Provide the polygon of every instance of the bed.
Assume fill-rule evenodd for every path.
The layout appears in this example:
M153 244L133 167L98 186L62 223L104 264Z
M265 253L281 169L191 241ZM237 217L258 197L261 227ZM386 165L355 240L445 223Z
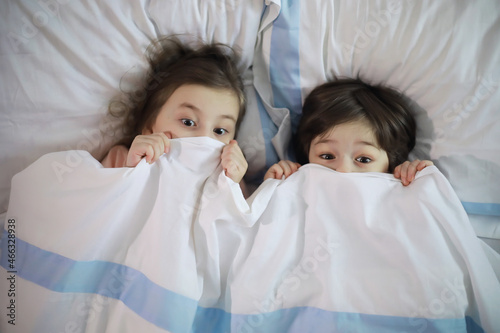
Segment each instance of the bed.
M0 46L0 211L4 227L1 246L0 300L3 311L0 323L1 332L348 332L497 332L500 328L497 312L500 307L500 112L500 5L495 1L358 1L326 0L124 1L102 2L61 0L25 1L2 3ZM245 180L257 191L245 201L236 185L224 178L214 158L222 147L204 138L178 140L173 147L180 161L164 157L153 166L141 164L135 169L103 170L98 162L119 138L118 122L107 114L108 101L139 82L146 65L144 50L153 39L173 33L226 43L241 51L248 109L237 139L250 165ZM418 126L417 144L411 158L431 159L436 165L423 171L406 192L390 175L340 175L310 164L288 180L261 181L265 170L280 159L294 158L290 143L300 117L303 100L315 86L338 77L357 77L369 83L388 85L403 92L412 99ZM179 179L161 170L175 168L193 182L189 188L176 192L162 191L158 184L176 184ZM333 187L343 183L356 199L355 203ZM190 156L205 156L204 165L194 163ZM365 185L378 199L365 198ZM147 204L151 202L178 202L167 206Z

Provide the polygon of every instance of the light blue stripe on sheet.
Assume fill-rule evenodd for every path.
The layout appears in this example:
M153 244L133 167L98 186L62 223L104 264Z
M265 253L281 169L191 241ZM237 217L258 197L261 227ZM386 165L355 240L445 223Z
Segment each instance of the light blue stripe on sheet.
M409 330L424 332L464 332L483 333L484 331L469 317L457 319L434 319L414 318L335 312L307 307L299 307L268 312L269 304L256 305L256 310L262 312L252 315L228 313L220 309L198 307L197 301L168 290L155 284L140 272L127 266L109 262L97 261L80 262L49 252L16 238L16 259L17 267L11 268L8 262L6 240L7 233L4 231L1 242L2 254L0 261L2 267L8 271L16 270L17 276L54 291L62 293L93 293L120 300L141 317L157 326L173 332L252 332L342 332L346 331L367 332L398 332Z
M464 208L468 214L482 215L491 216L500 216L500 204L496 203L484 203L470 202L466 202L462 201L462 204Z
M280 13L273 25L271 39L270 62L270 78L273 89L274 106L280 108L288 108L291 114L292 128L294 133L301 115L302 104L300 78L299 34L300 28L300 0L281 0L281 6Z
M279 158L277 153L272 143L272 138L276 135L278 131L277 127L272 120L266 110L259 95L256 94L257 98L257 102L260 118L265 147L266 163L265 171L272 165L279 162ZM263 181L263 174L261 178L257 180L259 184Z
M463 319L430 319L372 315L356 313L337 312L327 311L310 307L296 307L272 312L250 315L232 315L233 328L237 328L236 332L281 332L294 333L313 332L317 333L346 332L369 333L423 332L427 333L454 332L485 333L470 317Z
M96 294L120 300L132 310L146 320L172 332L184 332L191 327L197 310L197 301L168 290L152 282L141 272L123 265L104 261L75 261L66 257L41 249L17 238L15 241L16 267L10 267L8 262L6 240L7 234L5 230L2 239L2 256L0 260L1 266L8 271L15 271L18 276L53 291L64 293L87 293Z

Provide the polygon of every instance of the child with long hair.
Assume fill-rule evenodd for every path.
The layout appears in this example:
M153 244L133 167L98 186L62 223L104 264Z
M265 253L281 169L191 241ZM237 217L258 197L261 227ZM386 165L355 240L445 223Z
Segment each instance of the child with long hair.
M139 90L128 94L128 99L110 103L110 113L117 109L124 110L124 138L120 143L111 148L101 163L105 167L135 167L143 157L149 163L153 163L164 153L168 153L170 149L170 139L203 136L210 137L225 144L221 157L221 164L227 176L237 183L241 181L247 169L248 165L240 148L234 138L245 112L245 101L244 89L240 73L237 67L238 59L236 52L227 45L216 43L209 44L201 43L195 47L181 41L175 37L167 37L152 43L147 52L150 70L146 84Z

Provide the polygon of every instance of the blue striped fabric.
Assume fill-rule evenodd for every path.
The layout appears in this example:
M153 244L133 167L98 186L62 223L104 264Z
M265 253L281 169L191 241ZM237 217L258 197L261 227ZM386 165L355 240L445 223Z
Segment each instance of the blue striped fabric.
M272 138L276 135L278 131L277 127L272 120L266 110L259 95L257 93L257 102L264 139L266 159L266 171L272 165L280 161L277 153L272 143ZM258 182L259 184L263 181L259 178Z
M498 203L488 203L468 202L462 201L462 204L464 208L468 214L480 215L493 216L500 216L500 204Z
M147 321L172 332L184 332L191 327L197 310L197 301L170 291L152 282L142 273L130 267L106 261L76 261L55 253L41 249L17 238L16 243L16 262L18 266L14 268L17 276L53 291L63 293L85 293L96 294L120 300L132 310ZM2 239L2 249L1 266L8 271L13 271L9 266L6 245L7 234L5 230Z
M323 332L342 331L371 332L401 332L409 329L424 332L464 332L483 333L484 331L469 317L453 319L439 319L400 317L337 312L308 307L298 307L268 312L263 304L260 314L232 314L220 309L199 307L197 301L166 289L149 280L144 274L132 268L111 262L97 261L76 261L34 246L17 238L16 243L16 263L20 264L15 268L17 276L50 290L61 293L82 293L97 294L119 300L141 317L159 327L172 332L226 332L230 330L240 332ZM6 241L7 233L3 231L1 265L8 271L13 270L8 264ZM44 308L44 304L32 304Z
M286 108L290 110L291 114L292 128L295 130L300 119L302 106L300 75L299 36L300 22L300 0L282 0L281 5L281 10L278 18L274 21L271 39L270 64L270 78L273 89L274 106L280 108Z

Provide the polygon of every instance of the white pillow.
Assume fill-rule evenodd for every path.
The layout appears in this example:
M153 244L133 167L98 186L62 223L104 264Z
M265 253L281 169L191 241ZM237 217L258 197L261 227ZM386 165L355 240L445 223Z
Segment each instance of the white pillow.
M112 124L101 122L110 98L118 93L120 79L125 72L136 66L145 66L142 52L156 33L143 7L148 1L127 2L123 1L111 2L75 1L28 1L5 2L0 13L0 29L5 32L0 36L0 67L2 84L0 84L0 170L0 211L6 211L12 176L26 167L43 154L60 150L77 149L89 150L96 157L102 157L113 138L103 137L101 130L107 131Z
M166 34L190 34L207 41L214 41L227 44L234 47L242 52L244 67L249 68L252 64L255 44L261 16L264 6L262 0L229 0L207 1L174 1L152 0L148 8L151 19L156 28L159 35Z

